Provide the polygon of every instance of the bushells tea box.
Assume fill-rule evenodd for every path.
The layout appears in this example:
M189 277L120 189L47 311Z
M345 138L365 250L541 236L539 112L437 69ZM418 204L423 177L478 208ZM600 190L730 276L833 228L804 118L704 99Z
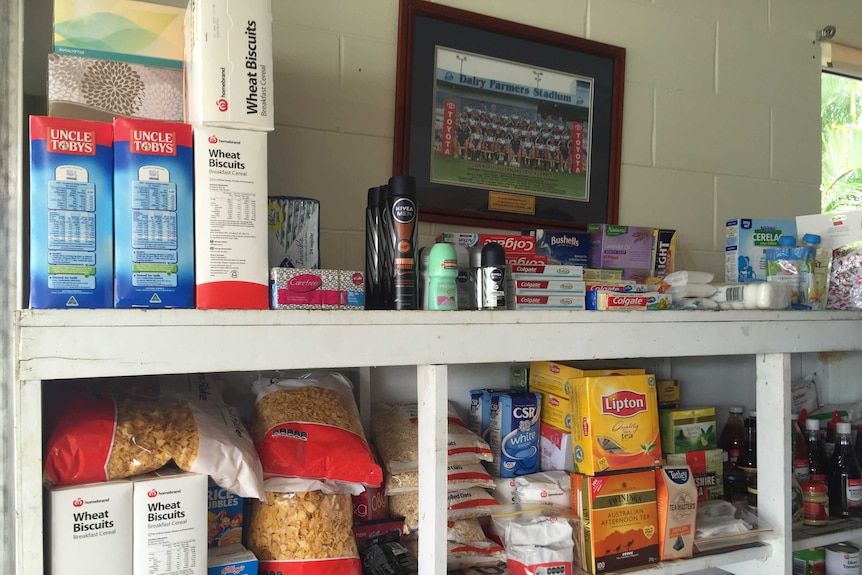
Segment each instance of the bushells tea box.
M204 125L262 131L274 130L272 48L272 19L270 0L190 0L186 14L185 31L185 57L187 121L195 125Z
M133 478L133 575L205 575L207 571L207 475L188 473L169 468L164 468L159 471Z
M195 247L196 307L202 309L268 309L269 300L267 237L267 133L197 126L194 130L195 166Z
M30 308L110 308L113 304L113 161L111 124L48 117L32 116L30 120Z
M114 306L118 308L146 307L155 308L193 308L195 287L194 272L194 216L192 135L191 126L184 124L117 118L114 122L114 165L115 277Z
M48 556L51 575L91 575L94 570L94 561L98 561L98 571L105 573L130 573L132 568L132 498L133 484L125 480L119 480L52 488L48 494L50 521L45 525L48 532L50 552Z

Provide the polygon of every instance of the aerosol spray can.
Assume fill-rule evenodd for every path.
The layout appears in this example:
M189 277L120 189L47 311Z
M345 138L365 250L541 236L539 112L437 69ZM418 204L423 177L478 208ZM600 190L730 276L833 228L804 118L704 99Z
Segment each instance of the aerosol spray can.
M481 264L478 275L478 293L479 309L506 309L506 274L505 251L501 245L495 242L491 242L482 247L481 254Z
M379 186L368 189L366 213L366 251L365 274L365 309L385 309L382 305L383 295L382 287L383 259L381 255L381 205L385 203L387 190L385 186Z
M383 267L388 267L389 301L388 308L398 310L417 310L417 291L416 248L418 211L416 205L416 191L415 178L408 175L390 177L388 188L384 226L386 235L383 239L385 258Z

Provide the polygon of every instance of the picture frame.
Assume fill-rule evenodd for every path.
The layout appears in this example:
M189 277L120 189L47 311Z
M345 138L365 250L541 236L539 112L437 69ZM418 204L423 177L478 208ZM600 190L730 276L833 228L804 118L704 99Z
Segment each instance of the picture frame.
M393 165L393 174L410 174L416 178L419 221L508 229L585 229L589 223L617 223L619 196L625 49L421 0L400 0Z

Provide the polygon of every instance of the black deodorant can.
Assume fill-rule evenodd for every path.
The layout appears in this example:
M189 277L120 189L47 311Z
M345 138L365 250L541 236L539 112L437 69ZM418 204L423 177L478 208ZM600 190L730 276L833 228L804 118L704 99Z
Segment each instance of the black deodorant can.
M384 227L386 235L383 239L385 258L384 266L388 265L389 302L388 309L403 310L417 310L417 280L416 249L418 226L418 212L416 204L416 185L414 176L403 175L390 178L388 186Z
M365 309L371 310L376 309L383 309L381 302L383 298L381 285L383 267L381 253L381 204L385 203L387 190L384 185L368 189L366 213L366 250L365 273Z

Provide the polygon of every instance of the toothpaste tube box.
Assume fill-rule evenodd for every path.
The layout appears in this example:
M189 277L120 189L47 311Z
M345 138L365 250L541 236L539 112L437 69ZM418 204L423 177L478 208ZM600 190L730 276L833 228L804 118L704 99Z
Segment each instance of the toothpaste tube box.
M272 24L271 3L267 0L191 0L186 11L184 56L187 91L186 98L186 118L190 124L261 131L274 130L273 89Z
M317 199L282 196L271 196L268 203L269 249L269 268L284 267L310 269L320 269L320 203Z
M502 392L492 395L491 401L489 442L493 458L490 467L493 474L499 477L514 477L539 472L539 427L541 411L541 394L531 392Z
M576 311L585 310L585 306L584 295L575 293L569 294L532 294L507 294L507 307L511 310L542 309L564 309Z
M285 268L276 268L270 269L271 279L271 309L364 309L364 276L362 272L341 270L320 270Z
M463 246L468 248L473 247L480 247L490 242L495 242L500 244L504 249L507 255L512 254L519 254L536 255L536 241L534 237L525 235L503 234L482 234L466 232L445 232L438 235L436 239L436 243L450 243Z
M572 439L571 433L544 423L540 423L540 469L543 471L561 470L570 472L574 471Z
M574 281L567 279L547 279L541 276L526 276L520 273L514 277L511 273L507 279L507 292L514 291L515 295L522 294L558 294L579 295L583 296L585 293L585 283L582 281Z
M587 293L595 294L595 309L600 311L663 310L670 310L674 308L670 294L666 294L657 292L629 293L628 294L609 291L596 291Z
M114 307L193 308L195 290L194 267L194 220L192 130L188 124L117 118L114 122L114 218L115 274Z
M632 279L642 282L650 275L653 269L653 228L606 224L591 224L587 227L591 237L590 266L594 268L610 268L623 270L622 279Z
M103 568L105 573L130 573L132 568L132 482L119 480L52 488L47 495L47 504L50 520L45 524L50 552L47 556L50 564L47 574L54 575L90 575L93 571L93 563L81 558L97 558L100 572Z
M266 133L196 126L194 130L195 166L195 257L196 307L200 309L268 309L269 295L267 244L267 150Z
M549 264L566 265L576 265L585 267L589 265L591 233L580 232L538 229L522 230L523 235L528 235L536 238L536 254L547 256Z
M211 549L208 554L208 564L207 575L258 575L258 561L254 554L240 544L236 544L225 547Z
M537 264L511 264L511 271L510 276L514 278L521 278L525 277L532 278L541 277L547 279L560 279L564 278L570 280L582 281L584 278L584 268L581 266L565 265Z
M645 293L655 289L656 285L638 284L633 281L623 280L618 282L607 281L609 282L586 283L586 309L593 310L598 309L598 293L603 292L616 292L629 294L634 293Z
M778 220L743 218L727 220L725 227L725 282L736 282L767 281L765 250L772 247L778 247L778 241L782 235L796 235L796 222L792 220Z
M243 530L244 502L240 496L221 487L209 479L208 494L208 547L226 547L236 544L241 543Z
M30 308L113 308L113 157L111 124L49 117L30 116Z
M548 262L547 256L532 254L515 253L506 252L505 263L512 267L517 266L545 266Z

